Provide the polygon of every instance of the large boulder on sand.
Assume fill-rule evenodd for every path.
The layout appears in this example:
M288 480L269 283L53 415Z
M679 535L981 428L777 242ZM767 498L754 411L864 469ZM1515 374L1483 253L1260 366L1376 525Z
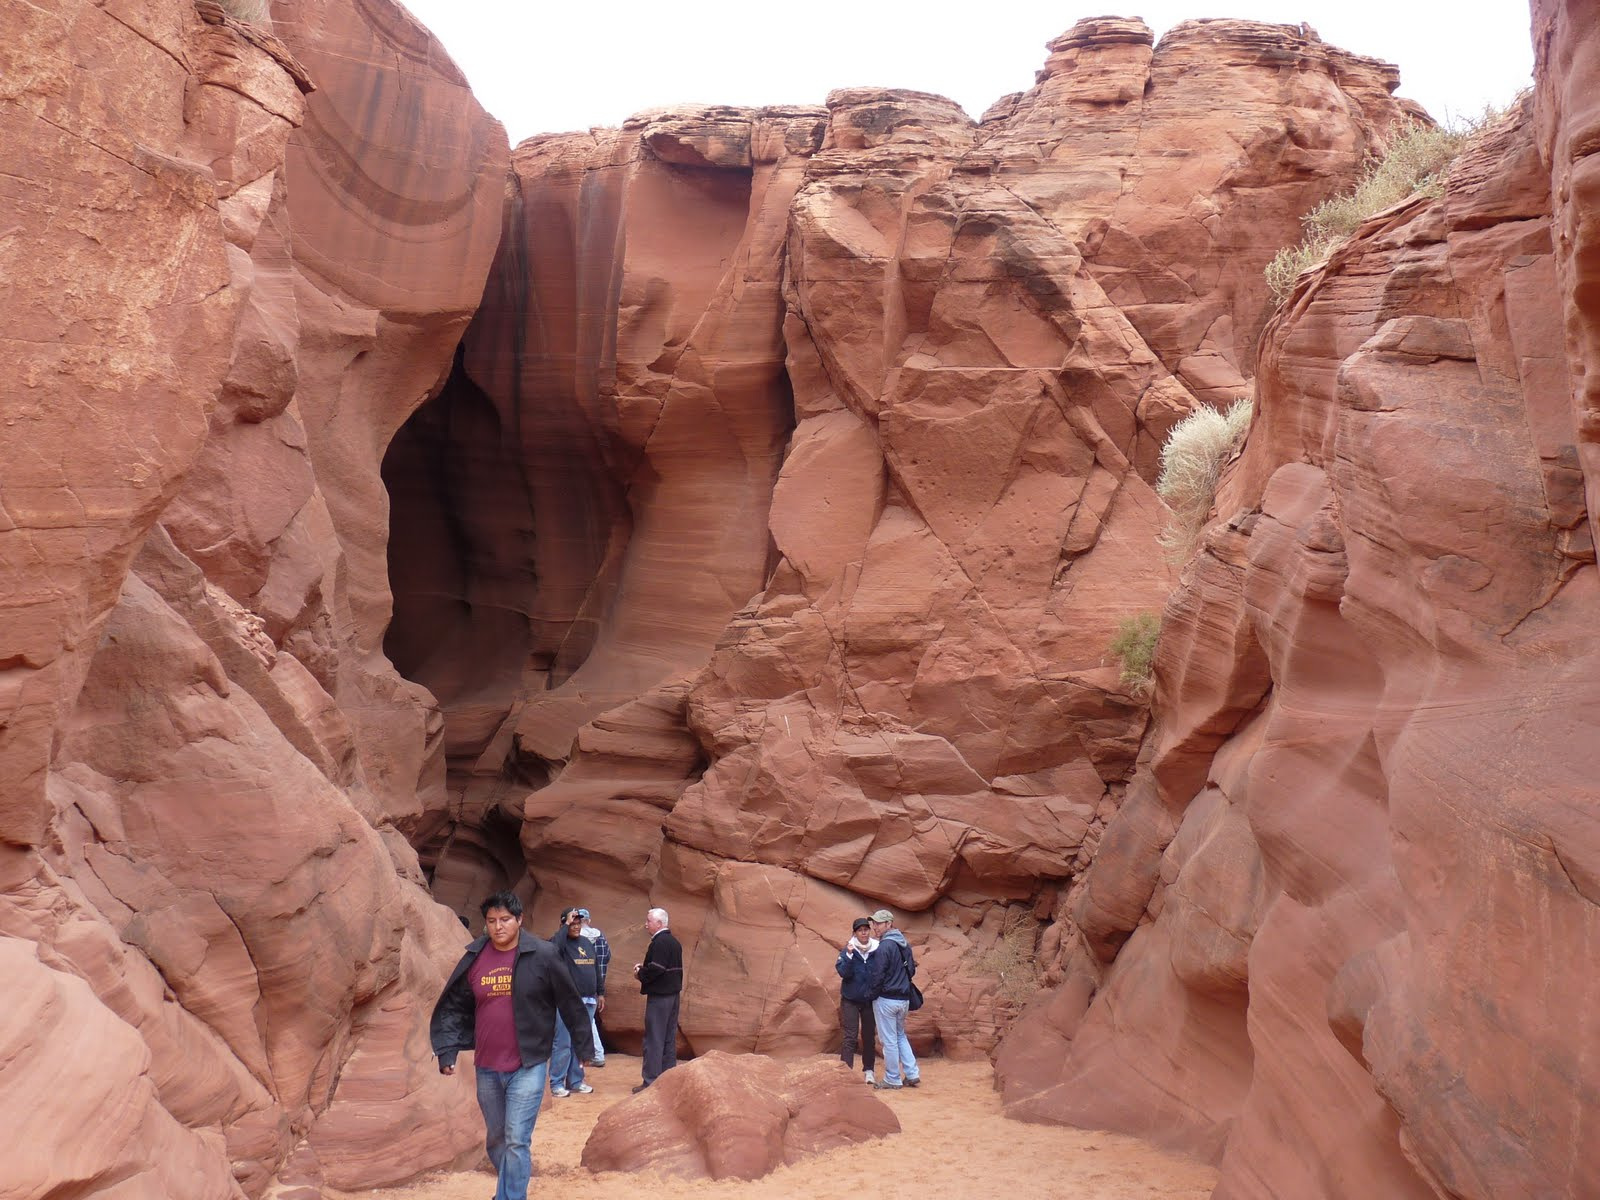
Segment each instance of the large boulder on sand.
M651 1087L601 1114L584 1148L581 1162L592 1171L647 1170L689 1178L758 1179L782 1165L814 1153L899 1132L901 1126L893 1111L862 1084L860 1077L837 1058L814 1058L788 1063L756 1054L735 1055L714 1051L663 1074Z

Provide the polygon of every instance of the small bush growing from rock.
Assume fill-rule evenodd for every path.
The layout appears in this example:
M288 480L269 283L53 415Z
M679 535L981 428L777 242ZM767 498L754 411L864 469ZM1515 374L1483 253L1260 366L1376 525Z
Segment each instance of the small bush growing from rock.
M270 24L270 0L218 0L219 5L227 15L244 22L260 24Z
M1251 400L1240 397L1224 412L1203 406L1176 424L1161 451L1161 466L1156 491L1169 507L1170 519L1159 540L1173 562L1180 563L1191 554L1212 505L1223 466L1243 442L1254 409Z
M1397 203L1416 192L1431 196L1441 196L1448 167L1472 135L1498 117L1498 112L1486 109L1481 118L1449 128L1410 121L1391 130L1388 153L1371 159L1354 190L1327 199L1302 217L1306 237L1297 245L1281 250L1266 268L1266 280L1279 304L1287 299L1299 274L1324 258L1341 241L1351 235L1366 218Z
M1121 681L1132 687L1136 694L1146 695L1152 686L1154 657L1161 624L1159 616L1150 611L1121 619L1116 635L1108 646L1108 652L1118 658L1122 663Z
M996 942L981 954L977 961L977 970L998 980L998 994L1002 1000L1020 1008L1036 993L1040 985L1041 974L1036 957L1038 923L1026 911L1018 913L1006 912L1002 931Z

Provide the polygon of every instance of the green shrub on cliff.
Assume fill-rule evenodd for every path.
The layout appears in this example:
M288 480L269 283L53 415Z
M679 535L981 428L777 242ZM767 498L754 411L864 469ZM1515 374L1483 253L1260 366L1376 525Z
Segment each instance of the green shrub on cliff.
M1213 503L1223 467L1242 443L1251 421L1253 406L1248 398L1239 398L1224 412L1203 406L1176 424L1161 451L1161 467L1156 490L1169 509L1169 520L1159 539L1173 563L1182 563L1191 553Z
M1442 195L1446 169L1471 136L1499 114L1487 111L1480 119L1448 128L1408 120L1390 131L1389 148L1383 156L1370 159L1356 188L1322 202L1301 218L1306 235L1298 245L1282 249L1266 268L1266 279L1279 304L1288 297L1300 272L1323 260L1338 242L1351 235L1365 219L1418 192L1432 196Z

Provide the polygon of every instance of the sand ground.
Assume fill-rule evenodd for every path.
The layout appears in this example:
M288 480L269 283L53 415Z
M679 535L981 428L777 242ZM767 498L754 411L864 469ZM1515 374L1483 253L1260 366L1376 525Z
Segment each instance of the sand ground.
M925 1062L921 1089L878 1093L896 1111L903 1132L888 1138L822 1154L752 1182L684 1181L651 1174L590 1173L580 1165L581 1150L599 1112L628 1096L640 1077L638 1058L611 1053L604 1068L588 1073L596 1092L560 1100L546 1096L532 1143L536 1174L529 1197L558 1197L562 1200L631 1200L639 1196L717 1200L776 1200L797 1197L820 1200L1090 1200L1206 1200L1217 1180L1215 1169L1126 1136L1020 1123L1003 1118L988 1063ZM365 1200L491 1200L494 1180L486 1170L433 1176L403 1188L355 1194Z

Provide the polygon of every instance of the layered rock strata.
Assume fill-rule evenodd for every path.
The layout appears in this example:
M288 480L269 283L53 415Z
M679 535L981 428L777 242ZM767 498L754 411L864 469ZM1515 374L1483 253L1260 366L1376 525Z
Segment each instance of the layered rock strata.
M1071 946L1056 966L1066 981L1029 1008L999 1058L1011 1114L1137 1131L1220 1160L1218 1196L1579 1197L1600 1191L1587 1136L1595 1124L1600 1027L1586 1004L1600 919L1594 608L1597 599L1587 362L1600 314L1584 282L1593 200L1585 191L1587 98L1595 94L1592 5L1538 7L1540 89L1454 163L1440 197L1416 196L1371 219L1300 284L1261 340L1257 422L1218 496L1214 523L1165 610L1150 751L1082 886L1057 913Z
M496 246L506 144L429 35L394 4L282 0L269 24L241 25L215 4L175 0L49 1L11 8L0 54L0 139L13 151L0 273L7 283L9 391L0 432L0 653L5 687L0 837L0 1104L8 1131L5 1189L16 1194L196 1198L319 1194L321 1185L372 1186L472 1152L478 1137L469 1088L429 1069L423 1018L462 931L428 896L401 825L443 794L432 701L384 660L386 522L378 464L387 437L443 378Z
M1105 652L1121 618L1160 606L1172 583L1154 542L1165 512L1151 490L1165 433L1192 408L1244 393L1269 304L1260 268L1297 234L1300 213L1345 185L1407 109L1392 97L1395 69L1327 47L1308 28L1189 22L1155 45L1142 22L1100 18L1057 38L1035 88L1002 100L977 124L944 98L916 93L848 89L817 110L705 110L642 114L620 130L538 139L519 147L501 254L447 390L399 435L385 469L396 504L394 661L441 698L453 797L421 849L455 904L519 876L495 841L519 824L538 924L572 901L601 912L620 962L640 958L645 897L669 907L698 985L685 1000L682 1029L691 1048L811 1052L835 1037L833 953L854 914L886 902L902 910L931 982L913 1034L952 1053L983 1053L1026 988L1034 942L1121 803L1149 716ZM642 1011L624 987L606 1012L612 1033L636 1034Z

